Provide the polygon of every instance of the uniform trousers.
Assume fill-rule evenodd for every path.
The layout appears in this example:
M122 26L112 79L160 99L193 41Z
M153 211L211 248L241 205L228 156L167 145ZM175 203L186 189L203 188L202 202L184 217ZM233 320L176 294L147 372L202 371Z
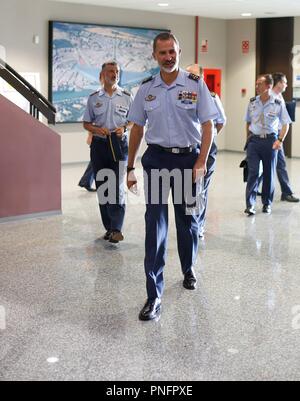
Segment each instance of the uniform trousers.
M288 176L286 160L284 149L283 148L278 151L277 171L277 175L281 188L282 195L287 196L292 195L293 193L290 183L289 176ZM263 174L262 174L259 180L259 186L263 180Z
M208 201L208 191L212 177L213 174L215 170L218 150L215 141L214 141L211 148L208 159L207 164L207 173L204 179L203 197L205 202L203 210L199 218L199 233L202 234L205 226L207 209Z
M91 158L94 174L96 178L96 186L99 199L99 190L102 185L115 185L115 200L112 202L99 200L99 204L102 221L106 231L122 231L122 229L124 222L126 208L125 201L125 183L126 167L128 155L128 144L127 139L120 141L124 156L124 160L116 163L113 159L108 146L107 140L94 137L91 146ZM102 178L100 181L96 175L104 169L109 170L114 173L115 179L114 181L109 182L108 177ZM108 195L108 190L104 192L107 197Z
M91 188L93 184L94 178L94 173L92 164L91 161L88 165L86 170L79 183L79 186L84 187Z
M193 169L199 155L199 148L195 149L189 154L176 154L168 153L163 150L149 146L142 159L142 164L144 169L145 187L146 212L145 219L146 225L145 256L145 267L147 294L149 300L162 297L164 286L164 279L163 275L167 254L168 230L169 219L168 216L168 204L165 200L163 194L170 194L171 190L175 214L177 234L177 245L181 265L182 273L185 274L191 271L196 262L199 241L198 234L198 229L199 215L187 214L187 206L184 189L185 185L184 171ZM164 183L160 179L158 185L153 185L153 171L160 172L163 170L169 172L176 170L179 171L182 178L182 196L180 200L176 197L178 187L175 189L175 180L169 180L169 183ZM192 179L190 179L190 185L195 195L196 189L196 185L192 183ZM153 202L154 192L159 194L157 202Z
M273 146L278 137L275 135L270 135L266 138L261 138L258 136L252 135L248 142L247 151L248 168L249 170L246 193L246 203L248 208L255 206L257 196L259 181L260 162L262 161L263 165L264 176L262 192L262 201L264 206L269 206L273 203L275 188L275 179L277 160L278 151L273 150Z

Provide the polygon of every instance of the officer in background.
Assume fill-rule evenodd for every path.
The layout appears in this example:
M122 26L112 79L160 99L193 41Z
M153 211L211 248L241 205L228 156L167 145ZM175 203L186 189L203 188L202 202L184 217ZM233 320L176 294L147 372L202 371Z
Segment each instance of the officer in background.
M97 190L93 188L92 187L93 183L95 179L94 174L92 163L90 162L87 167L78 185L79 187L84 188L89 192L94 192ZM93 134L89 133L88 134L87 141L86 141L88 146L91 147L91 145L93 138Z
M208 191L213 173L214 173L216 165L216 161L218 150L216 140L219 133L221 132L227 121L224 109L221 101L219 97L216 93L211 91L211 95L218 111L218 118L214 120L214 139L209 155L207 165L207 174L205 175L204 182L203 194L205 203L204 207L199 219L199 238L204 239L205 228L206 218L208 199ZM186 70L189 72L199 76L204 79L204 75L203 70L198 64L187 66Z
M281 198L282 201L286 201L292 203L299 203L299 198L295 197L292 190L287 169L286 159L283 145L278 152L277 171L277 175L281 188L282 193ZM281 101L285 104L285 101L282 95L286 90L288 85L287 78L285 74L279 72L273 74L274 86L272 90L272 94ZM264 180L262 175L260 181ZM278 128L281 129L281 126Z
M132 101L132 97L130 93L118 86L120 75L120 67L116 62L113 61L103 64L100 76L100 82L104 85L101 89L90 96L84 116L84 128L93 134L93 139L91 145L91 160L96 180L96 186L97 190L108 181L98 181L97 176L98 172L104 169L109 169L113 171L115 175L117 184L116 192L117 198L115 204L99 201L101 215L103 224L106 230L104 239L114 244L118 243L124 239L122 231L125 215L125 194L124 181L126 174L126 163L128 155L128 143L127 132L130 125L128 118L128 114ZM111 143L110 138L113 133L117 134L119 145L123 152L123 160L118 160L114 158L109 146Z
M161 309L161 300L164 288L163 272L166 260L168 229L168 200L162 198L162 193L167 194L172 190L177 230L178 248L182 271L184 276L183 287L189 290L195 290L197 280L193 268L195 264L198 251L198 223L199 215L187 214L188 207L184 193L179 203L174 201L174 194L178 190L172 181L165 187L159 182L157 187L153 188L152 181L155 172L179 170L183 179L185 172L190 171L190 183L195 189L199 171L207 172L207 161L213 138L213 121L218 115L213 100L203 80L196 76L179 69L179 60L181 52L178 40L172 33L162 33L155 38L153 48L153 56L160 68L160 73L144 82L138 91L129 115L129 120L135 122L130 135L127 185L130 190L137 182L134 172L136 159L144 134L144 128L148 121L148 129L146 135L146 140L148 147L142 159L145 177L146 209L146 242L145 268L147 287L147 301L140 313L139 319L145 321L159 318ZM159 202L153 202L153 191L159 193ZM201 123L203 133L201 142Z
M270 214L275 190L274 178L276 173L277 157L278 152L281 148L284 140L288 132L291 121L284 103L271 94L273 83L272 75L263 75L258 78L256 83L257 97L251 99L248 109L246 118L247 124L247 156L249 172L246 193L246 201L247 207L245 211L247 215L251 216L256 214L255 206L258 189L260 163L262 160L264 175L262 196L263 208L263 213ZM282 127L278 136L280 123Z

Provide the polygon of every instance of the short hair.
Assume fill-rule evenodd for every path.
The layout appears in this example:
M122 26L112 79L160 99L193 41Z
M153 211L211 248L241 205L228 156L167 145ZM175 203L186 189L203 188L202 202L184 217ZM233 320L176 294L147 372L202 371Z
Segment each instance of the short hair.
M175 35L170 32L165 32L158 34L155 38L153 44L153 52L155 52L157 47L157 42L160 41L164 41L173 40L178 46L179 48L179 42Z
M109 61L107 62L106 62L102 65L101 72L102 73L104 69L108 66L117 66L118 68L119 69L120 69L120 65L115 61Z
M284 73L278 72L276 73L275 73L272 75L274 83L274 87L275 86L280 82L282 82L285 77L286 79L286 75Z
M258 77L260 78L264 78L267 85L274 86L274 82L273 78L271 74L262 74Z

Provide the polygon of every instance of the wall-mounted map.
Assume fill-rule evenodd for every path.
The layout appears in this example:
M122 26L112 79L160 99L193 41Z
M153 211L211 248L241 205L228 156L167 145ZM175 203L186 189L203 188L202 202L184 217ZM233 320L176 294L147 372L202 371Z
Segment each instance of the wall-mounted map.
M158 30L139 28L132 28L85 24L54 22L50 22L49 96L50 100L57 109L57 123L81 122L85 109L88 96L99 88L99 73L102 64L109 60L116 60L121 65L121 77L120 86L135 94L141 82L145 79L158 72L157 64L152 57L152 43L156 35L167 30Z

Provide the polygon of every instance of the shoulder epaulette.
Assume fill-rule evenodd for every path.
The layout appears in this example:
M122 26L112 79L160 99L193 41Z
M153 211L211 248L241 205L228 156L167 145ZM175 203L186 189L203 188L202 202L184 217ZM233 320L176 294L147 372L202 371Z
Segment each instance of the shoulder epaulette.
M200 78L201 77L197 75L190 73L192 74L189 74L188 78L197 82L199 82Z
M154 78L152 75L151 77L147 78L143 81L142 80L142 85L152 81Z
M282 102L280 101L282 100L276 99L275 98L275 103L279 105L281 105Z
M254 97L250 99L250 101L252 104L255 100L256 102L256 97Z
M90 96L93 96L99 93L99 90L97 90L97 91L91 94Z
M124 94L130 97L131 97L131 93L128 91L124 89L123 92Z
M212 97L215 98L216 97L216 93L214 92L210 92Z

